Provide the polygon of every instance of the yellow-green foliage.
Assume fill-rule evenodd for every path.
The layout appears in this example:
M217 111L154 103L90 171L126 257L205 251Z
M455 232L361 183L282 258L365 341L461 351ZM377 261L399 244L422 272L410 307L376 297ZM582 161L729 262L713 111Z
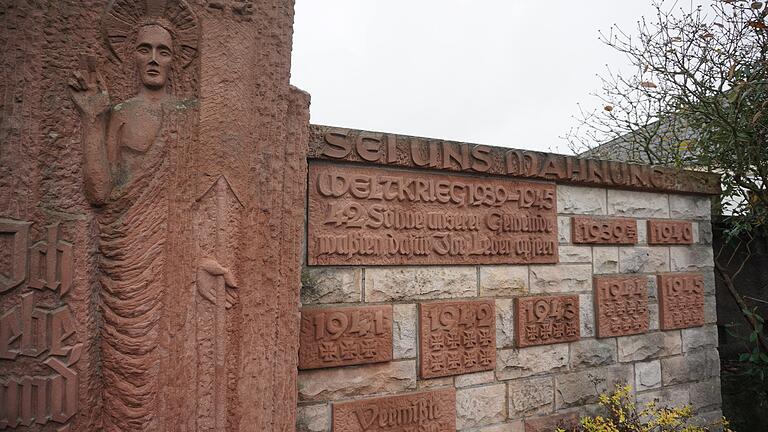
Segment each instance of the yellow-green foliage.
M569 431L559 428L557 432L709 432L713 431L734 432L728 427L728 423L724 418L715 424L703 426L694 425L690 423L694 414L691 406L677 407L663 407L651 402L639 408L633 399L631 386L617 386L612 394L600 394L599 402L604 411L604 415L581 417L580 426L573 430Z

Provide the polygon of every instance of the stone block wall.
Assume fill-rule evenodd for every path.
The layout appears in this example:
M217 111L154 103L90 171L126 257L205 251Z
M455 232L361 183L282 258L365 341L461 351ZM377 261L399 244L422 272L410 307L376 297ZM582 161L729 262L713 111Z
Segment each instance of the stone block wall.
M490 432L536 430L536 419L571 413L583 414L595 412L598 393L612 389L614 383L630 383L640 403L656 399L676 406L691 403L702 420L718 419L721 407L709 198L702 195L686 195L563 185L557 185L559 264L527 265L382 266L304 267L301 298L304 307L393 304L393 360L385 363L298 371L298 432L332 431L332 403L439 388L456 388L456 428L460 431ZM423 380L419 375L418 304L439 299L494 299L496 310L496 370ZM593 277L618 274L647 277L650 324L647 333L619 337L597 338L594 305ZM581 339L574 342L517 348L513 302L517 296L578 294ZM704 275L704 326L660 331L657 274L673 272L694 272ZM637 220L637 245L589 245L571 243L572 216L627 217ZM692 245L648 245L647 220L690 220L694 232Z

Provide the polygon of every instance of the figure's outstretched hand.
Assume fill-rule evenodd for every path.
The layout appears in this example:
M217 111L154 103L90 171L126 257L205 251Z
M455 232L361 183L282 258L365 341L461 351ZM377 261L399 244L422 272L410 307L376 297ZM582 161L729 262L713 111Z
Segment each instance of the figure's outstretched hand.
M237 301L237 284L233 275L230 270L222 266L214 259L205 257L199 260L197 266L197 285L198 291L201 296L214 304L217 304L215 291L217 284L214 280L218 277L223 277L224 281L226 297L225 300L225 307L229 310Z
M83 117L93 119L107 112L111 108L110 100L106 84L101 74L96 67L96 59L92 56L88 56L81 59L83 69L72 73L68 83L70 95L77 109Z

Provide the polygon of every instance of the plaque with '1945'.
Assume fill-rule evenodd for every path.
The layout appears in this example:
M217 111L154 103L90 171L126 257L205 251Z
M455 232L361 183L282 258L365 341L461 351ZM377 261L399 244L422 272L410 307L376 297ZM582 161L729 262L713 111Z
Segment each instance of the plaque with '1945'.
M305 309L302 313L300 336L299 369L310 369L382 362L392 360L392 320L393 310L391 305L384 306Z

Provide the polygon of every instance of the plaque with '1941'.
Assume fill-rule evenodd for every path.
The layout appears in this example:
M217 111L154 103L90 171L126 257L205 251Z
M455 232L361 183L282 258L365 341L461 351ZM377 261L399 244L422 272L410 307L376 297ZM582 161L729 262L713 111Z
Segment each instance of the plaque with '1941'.
M391 305L384 306L305 309L302 313L300 336L299 369L310 369L382 362L392 360L392 320L393 310Z

